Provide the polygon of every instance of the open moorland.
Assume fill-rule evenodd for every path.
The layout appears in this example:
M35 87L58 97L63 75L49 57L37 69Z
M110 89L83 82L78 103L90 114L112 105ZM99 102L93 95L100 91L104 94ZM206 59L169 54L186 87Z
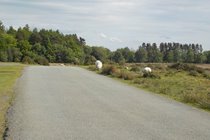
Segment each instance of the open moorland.
M183 64L179 63L175 64L149 64L143 63L141 64L126 64L122 66L113 64L111 65L105 65L99 72L94 66L90 66L89 69L94 71L98 71L98 73L112 77L121 79L127 83L149 91L163 95L185 103L187 103L200 108L210 110L210 82L209 65L205 65ZM152 73L143 73L142 71L144 67L148 67L152 68Z

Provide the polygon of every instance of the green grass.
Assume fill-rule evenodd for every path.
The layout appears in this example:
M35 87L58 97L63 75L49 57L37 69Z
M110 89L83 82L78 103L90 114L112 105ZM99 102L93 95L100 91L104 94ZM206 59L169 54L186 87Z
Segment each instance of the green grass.
M3 134L5 130L6 124L6 113L10 105L13 98L13 88L17 78L21 75L21 71L23 70L24 65L12 63L0 63L0 140L4 139L3 138Z
M180 66L185 66L179 69L171 67L167 64L130 64L126 66L130 68L127 71L124 66L120 66L114 65L116 66L105 65L103 70L101 70L101 74L107 75L115 78L119 78L120 80L125 82L129 84L151 92L163 95L184 103L190 104L199 108L205 109L210 111L210 82L209 75L206 76L206 72L201 69L196 67L195 65L183 64ZM146 75L146 76L140 71L146 66L150 66L153 70L152 74ZM120 75L121 73L126 71L127 77L131 76L132 78L125 79L125 78L117 76L115 75ZM93 68L90 70L94 70ZM104 73L105 70L105 74Z
M159 73L159 74L161 78L159 79L151 79L139 78L134 81L134 83L138 85L141 88L157 93L166 95L172 98L182 102L192 104L196 106L205 109L209 109L210 111L210 80L206 79L201 76L191 76L186 72L181 71L183 72L176 72L172 74L168 75L163 75L168 73Z

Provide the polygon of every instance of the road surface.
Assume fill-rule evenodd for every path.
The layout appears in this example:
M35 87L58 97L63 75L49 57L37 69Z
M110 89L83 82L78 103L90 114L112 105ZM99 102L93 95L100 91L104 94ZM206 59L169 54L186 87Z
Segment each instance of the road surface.
M23 75L18 82L16 92L16 99L9 113L9 140L210 140L210 113L167 99L158 95L152 94L119 82L105 76L99 75L81 68L75 67L62 67L56 66L52 67L36 66L31 66L26 69Z

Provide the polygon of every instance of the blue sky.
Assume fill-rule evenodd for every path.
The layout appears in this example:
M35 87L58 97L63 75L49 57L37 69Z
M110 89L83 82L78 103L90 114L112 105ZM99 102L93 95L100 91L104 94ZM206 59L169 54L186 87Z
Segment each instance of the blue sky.
M85 38L88 45L104 46L112 50L128 46L129 48L136 49L143 42L149 42L153 43L168 42L195 43L203 44L203 47L206 51L210 49L210 0L128 0L0 0L0 19L7 27L12 26L16 28L28 24L32 28L36 27L40 28L55 29L59 29L61 32L70 34L75 33Z

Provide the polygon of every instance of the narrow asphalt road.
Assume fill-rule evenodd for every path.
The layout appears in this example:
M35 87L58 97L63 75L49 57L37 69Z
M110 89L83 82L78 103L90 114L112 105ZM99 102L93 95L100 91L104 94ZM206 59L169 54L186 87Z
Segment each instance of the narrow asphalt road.
M160 96L146 92L111 79L77 67L51 67L33 66L27 68L18 82L16 92L16 99L9 113L9 136L8 140L210 140L210 113L200 110L194 108Z

